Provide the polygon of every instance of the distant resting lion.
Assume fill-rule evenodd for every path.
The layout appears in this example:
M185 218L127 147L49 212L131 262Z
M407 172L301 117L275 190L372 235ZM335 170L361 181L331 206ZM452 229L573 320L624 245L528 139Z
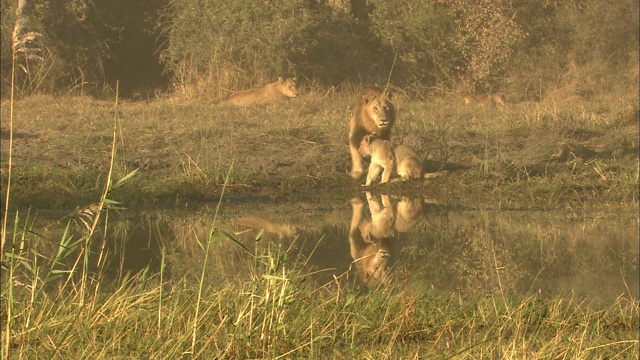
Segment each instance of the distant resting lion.
M391 94L377 87L368 87L360 96L353 115L350 120L349 143L352 160L352 170L351 174L353 178L359 179L364 171L362 154L358 151L364 136L374 134L379 138L383 140L390 140L391 129L395 121L395 110L391 101Z
M488 105L492 107L499 105L506 105L506 100L503 94L481 94L479 95L467 95L463 97L465 105L469 105L486 106Z
M277 81L266 85L263 87L239 91L231 94L226 103L233 106L248 106L283 100L290 98L294 98L298 96L298 91L295 77L284 79L280 76Z

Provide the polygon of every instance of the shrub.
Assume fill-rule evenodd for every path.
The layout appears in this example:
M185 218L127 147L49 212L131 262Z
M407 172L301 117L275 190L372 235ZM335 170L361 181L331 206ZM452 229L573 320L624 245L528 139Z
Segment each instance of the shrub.
M524 36L513 19L513 9L510 1L504 0L498 1L486 0L475 2L469 2L461 0L413 1L390 2L382 0L369 0L375 6L371 16L374 31L379 35L383 42L391 46L398 55L401 76L405 83L430 86L442 84L449 87L455 86L462 79L465 86L469 88L488 88L493 86L497 77L507 71L512 52L512 46Z
M52 92L69 91L75 89L80 91L96 89L102 85L103 76L102 63L105 53L104 48L93 28L92 19L92 2L87 0L62 1L21 1L21 26L24 33L32 32L43 35L31 41L30 48L39 50L38 58L27 59L20 52L16 62L18 66L15 85L19 93L30 94L39 91ZM3 95L9 85L11 57L11 38L16 18L15 14L16 6L3 0L2 13L2 63Z
M223 97L233 90L255 86L274 81L278 75L288 76L295 73L295 67L287 57L287 51L295 35L301 31L309 20L309 12L303 0L280 0L265 2L235 2L198 0L173 0L166 18L170 22L164 27L169 42L161 57L167 69L174 74L174 87L187 96L209 94L215 97Z
M371 14L372 30L380 39L382 43L390 47L393 53L397 55L394 71L392 78L394 82L407 88L419 90L424 86L431 86L442 83L452 84L462 65L462 55L460 47L455 44L455 26L446 6L428 0L392 2L381 0L370 0L374 8Z

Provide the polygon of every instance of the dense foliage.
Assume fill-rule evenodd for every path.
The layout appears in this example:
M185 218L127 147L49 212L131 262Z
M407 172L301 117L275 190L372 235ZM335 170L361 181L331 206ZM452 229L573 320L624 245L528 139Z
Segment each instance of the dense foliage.
M70 0L66 1L24 0L28 29L45 35L35 44L42 50L43 60L29 63L19 58L17 89L23 92L60 92L111 89L118 79L125 87L125 96L173 85L173 90L187 96L222 98L232 91L273 81L278 75L298 77L312 86L329 87L343 84L390 83L414 94L428 94L434 91L506 91L518 100L543 98L553 89L564 88L574 94L591 96L638 82L638 2L631 0L612 1L586 0L561 1L553 0L483 0L470 3L462 0L408 1L284 0L237 2L210 0L159 0L140 2L93 0ZM16 5L14 1L2 0L2 88L5 95L11 79L11 47Z

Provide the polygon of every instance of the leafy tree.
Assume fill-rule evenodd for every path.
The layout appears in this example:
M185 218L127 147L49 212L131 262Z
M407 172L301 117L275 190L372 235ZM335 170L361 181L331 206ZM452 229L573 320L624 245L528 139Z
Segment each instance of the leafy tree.
M392 78L395 82L405 87L412 86L422 87L445 83L450 84L455 81L455 77L463 63L461 49L455 42L455 24L446 6L429 0L407 0L392 2L381 0L370 0L369 3L374 7L371 13L372 31L380 38L382 43L390 47L397 57Z
M294 62L298 73L318 84L326 86L337 86L345 82L358 83L382 83L387 81L393 58L393 53L391 48L380 41L371 30L371 24L365 19L358 19L344 3L336 11L336 7L317 6L312 12L309 21L303 29L294 36L288 47L290 59Z
M98 42L90 20L93 9L91 0L44 1L26 1L22 15L25 19L25 32L33 32L42 35L34 46L40 48L41 60L18 59L21 65L17 72L16 90L23 93L32 93L37 91L54 92L79 91L97 89L103 78L102 66L103 50L102 44ZM2 12L3 24L2 30L3 46L10 38L11 34L5 26L7 20L11 24L15 24L15 5L9 6L3 2ZM7 88L10 71L3 64L3 89ZM3 50L2 63L11 63L11 55Z
M442 0L448 7L449 13L454 19L457 35L454 41L462 53L463 61L467 66L467 76L475 88L489 88L493 86L492 80L508 71L513 52L513 48L525 35L521 30L519 25L514 21L515 13L511 0L479 0L471 2L463 0Z

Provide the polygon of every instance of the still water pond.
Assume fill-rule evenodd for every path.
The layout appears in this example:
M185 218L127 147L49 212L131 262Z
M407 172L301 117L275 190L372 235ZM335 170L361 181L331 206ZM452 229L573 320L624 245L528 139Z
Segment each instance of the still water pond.
M158 271L164 248L166 277L198 277L202 268L205 247L213 226L232 234L246 249L218 232L212 244L207 267L219 278L220 274L230 281L241 276L252 263L251 254L270 254L321 286L354 286L374 288L378 286L419 287L438 293L460 296L504 293L561 295L599 305L611 304L618 296L638 297L638 218L636 210L552 211L495 211L451 209L428 199L401 197L363 193L355 198L331 202L267 201L223 202L216 217L216 203L192 208L124 213L122 218L110 219L107 243L117 261L112 262L112 273Z

